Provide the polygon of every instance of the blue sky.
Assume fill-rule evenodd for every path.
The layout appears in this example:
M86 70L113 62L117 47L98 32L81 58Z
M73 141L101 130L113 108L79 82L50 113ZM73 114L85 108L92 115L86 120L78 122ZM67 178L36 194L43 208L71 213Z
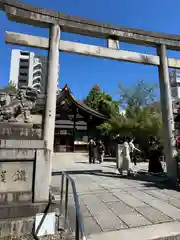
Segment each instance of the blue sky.
M116 25L131 27L174 34L180 34L180 0L151 0L147 1L143 0L105 0L60 0L24 0L23 3L30 3L40 7L44 7L69 14ZM112 93L117 90L118 82L128 86L142 79L150 83L158 83L158 73L156 67L146 66L137 64L121 62L117 61L76 55L64 53L60 53L60 67L59 86L62 87L67 83L75 96L79 99L85 97L92 86L97 83L101 86L103 90ZM5 31L11 31L18 32L40 36L48 37L48 30L22 24L15 23L9 21L4 13L0 12L0 21L2 25L0 29L0 86L6 85L9 78L10 58L12 49L21 48L17 46L6 45L4 42L5 36ZM93 38L67 33L62 33L62 39L103 46L106 44L105 40ZM122 49L146 53L155 54L155 49L151 48L121 43L120 45ZM21 49L30 50L43 55L47 55L46 51L23 47ZM168 56L173 57L180 58L180 52L168 51Z

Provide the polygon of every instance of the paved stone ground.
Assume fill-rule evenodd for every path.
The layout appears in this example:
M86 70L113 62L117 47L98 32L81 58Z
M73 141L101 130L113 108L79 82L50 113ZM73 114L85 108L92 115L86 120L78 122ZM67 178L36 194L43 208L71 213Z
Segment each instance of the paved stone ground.
M89 165L88 162L88 154L86 153L56 153L55 155L54 153L53 159L52 172L58 172L58 173L62 171L74 171L72 172L81 171L85 171L89 170L96 171L101 170L101 165L99 164L93 164Z
M161 223L175 222L180 221L180 192L167 187L167 185L158 177L148 176L141 174L131 178L125 177L120 177L115 170L115 163L105 163L100 167L104 171L101 173L95 172L84 174L73 174L71 175L75 181L78 194L85 227L85 232L87 236L104 232L117 231L125 229L130 229L139 228L143 226L156 226ZM55 175L52 179L52 186L58 187L60 182L60 177ZM73 207L69 212L69 216L72 226L75 223ZM144 171L147 169L147 163L138 164L137 171L141 169ZM71 192L70 191L69 200L69 205L73 206L73 201ZM88 169L89 164L86 165Z
M108 172L118 172L116 169L115 159L113 158L106 158L106 160L103 164L99 164L97 161L96 164L88 164L88 154L86 153L55 153L53 157L53 159L52 172L56 173L60 173L62 171L70 171L74 172L81 171L96 171L100 170ZM137 167L134 167L134 170L140 171L138 170L146 171L148 167L148 166L147 162L141 162L143 163L138 163Z

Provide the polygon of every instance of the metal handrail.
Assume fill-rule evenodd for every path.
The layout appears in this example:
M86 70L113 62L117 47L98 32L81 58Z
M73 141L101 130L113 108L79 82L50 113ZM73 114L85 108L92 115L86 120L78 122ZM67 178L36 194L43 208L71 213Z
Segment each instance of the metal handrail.
M66 179L65 197L65 227L67 222L68 206L68 198L69 182L71 183L71 187L72 187L74 201L75 205L76 217L76 222L75 239L78 240L86 240L84 229L84 224L80 208L79 200L78 197L74 180L70 177L68 173L64 172L62 172L61 187L60 207L60 212L62 215L63 206L64 180Z

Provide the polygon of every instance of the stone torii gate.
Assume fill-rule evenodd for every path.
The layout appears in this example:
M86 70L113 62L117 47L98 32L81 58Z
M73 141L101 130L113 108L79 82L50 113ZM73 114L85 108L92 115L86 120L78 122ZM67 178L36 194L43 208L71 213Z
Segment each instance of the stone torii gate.
M106 58L124 61L133 62L157 66L159 70L159 78L161 98L162 114L164 129L164 141L168 175L170 178L174 178L177 173L177 166L174 157L175 152L174 149L174 125L173 116L171 95L169 79L168 67L180 69L180 60L169 58L167 58L166 49L176 50L180 50L180 36L164 34L141 30L122 27L119 27L79 18L37 7L30 5L24 4L14 0L0 0L0 9L6 13L9 20L46 28L50 29L49 39L37 36L33 36L29 35L10 32L6 32L6 42L12 44L28 46L45 49L48 49L48 68L47 91L47 95L45 111L44 138L47 142L47 148L53 152L54 131L56 107L56 96L58 73L59 51L68 52L84 55ZM107 47L102 47L78 43L60 40L60 35L61 31L68 32L95 37L107 39ZM118 45L118 41L123 42L154 47L158 50L156 56L120 50Z

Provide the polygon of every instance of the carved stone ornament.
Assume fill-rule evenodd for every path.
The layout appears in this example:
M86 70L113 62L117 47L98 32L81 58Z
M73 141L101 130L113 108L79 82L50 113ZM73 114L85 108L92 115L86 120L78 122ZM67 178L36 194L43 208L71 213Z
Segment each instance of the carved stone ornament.
M4 91L5 92L0 92L0 122L14 122L31 123L31 110L34 106L36 102L37 96L37 91L29 87L22 87L14 94L10 94Z

